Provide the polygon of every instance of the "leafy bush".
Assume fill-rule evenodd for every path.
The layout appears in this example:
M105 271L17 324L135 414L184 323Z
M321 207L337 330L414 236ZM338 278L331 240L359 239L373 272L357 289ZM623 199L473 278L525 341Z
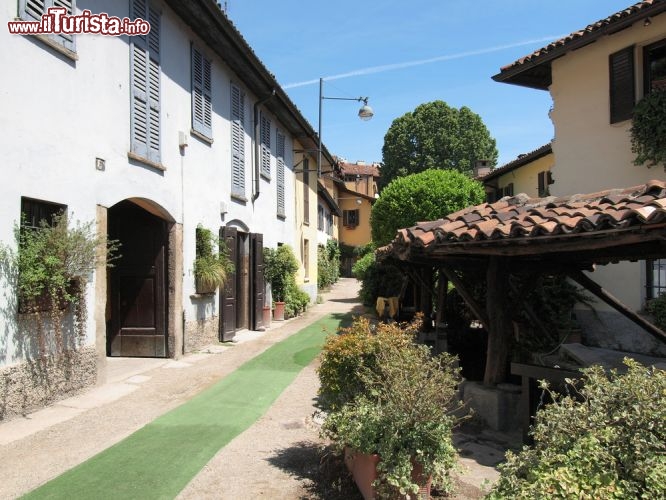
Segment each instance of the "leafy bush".
M320 289L329 287L338 281L340 274L340 264L341 250L337 241L333 240L329 240L325 246L318 246L318 286Z
M397 325L379 325L375 335L366 319L358 318L352 326L338 337L328 342L323 353L320 374L322 385L321 397L329 411L323 427L324 435L334 440L340 448L351 447L357 452L368 454L379 454L380 460L377 466L378 476L375 486L380 496L393 498L397 493L404 495L418 492L424 477L432 476L433 482L446 492L452 488L449 473L455 463L456 452L451 440L451 432L457 421L452 412L460 407L456 397L459 374L454 358L447 354L432 358L427 346L414 344L413 340L419 319L403 330ZM423 467L421 480L412 474L416 463Z
M639 165L646 164L650 167L662 164L666 169L666 90L654 90L639 101L634 110L631 134L632 152L636 154L634 164Z
M649 301L647 307L648 312L654 316L654 320L657 326L663 330L666 330L666 294L663 294L658 297Z
M482 184L457 171L432 169L419 173L397 178L383 189L380 197L373 206L371 214L371 223L372 239L376 246L385 245L394 239L398 229L413 226L419 221L436 220L465 207L482 203L486 197Z
M555 401L538 412L533 430L534 446L524 448L519 454L507 453L507 462L500 466L501 476L488 498L493 499L518 498L566 498L587 499L610 498L663 498L666 488L666 371L645 367L630 359L624 359L629 370L623 375L614 370L607 374L599 365L585 369L581 388L569 381L569 389L575 396L562 397L552 393L543 381L542 388L550 392Z
M297 285L293 277L288 282L286 286L286 290L284 298L285 306L285 317L288 318L295 317L306 309L310 301L310 296Z
M403 276L399 269L391 265L377 262L373 251L367 253L355 263L352 269L352 273L357 280L361 281L361 288L359 292L360 298L364 305L369 306L374 306L378 296L395 296L399 295L403 281Z
M295 274L300 266L290 246L286 245L282 245L275 249L264 247L264 275L266 280L271 284L271 288L274 300L280 302L284 302L289 283L295 279Z
M234 266L229 257L229 251L225 243L217 238L210 229L205 228L201 226L197 226L196 231L196 256L193 267L194 271L196 289L198 293L207 293L214 292L215 289L224 285L229 274L233 273ZM215 245L218 249L217 253L213 252Z
M360 379L360 373L365 369L375 369L377 355L386 346L398 346L403 347L414 343L420 322L414 321L409 325L401 327L395 323L389 324L379 324L373 331L368 320L362 317L357 317L349 328L341 329L339 335L329 336L322 350L321 361L318 371L320 381L319 398L320 407L326 411L338 409L355 398L355 397L365 389Z

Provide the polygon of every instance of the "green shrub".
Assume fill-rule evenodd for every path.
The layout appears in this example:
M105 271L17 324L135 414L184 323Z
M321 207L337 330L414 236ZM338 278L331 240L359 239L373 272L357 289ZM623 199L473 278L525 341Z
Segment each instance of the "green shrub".
M329 287L338 281L340 274L340 265L341 249L336 240L329 240L325 246L318 246L318 286L320 289Z
M624 359L629 370L623 375L614 370L607 374L599 365L583 369L582 388L569 381L569 391L578 397L563 397L550 393L556 401L538 412L532 433L534 445L523 449L519 454L507 453L507 461L500 466L501 477L487 498L494 499L562 498L589 499L664 498L666 485L666 371L645 367L630 359ZM549 390L547 384L542 381L542 389Z
M663 294L658 297L649 301L647 307L648 312L654 316L654 320L656 325L663 330L666 330L666 294Z
M356 262L352 268L352 272L355 278L361 282L361 288L359 292L360 298L364 305L369 306L375 306L378 296L398 296L401 290L403 282L403 276L399 269L391 265L376 262L374 251L367 253Z
M418 492L424 478L413 477L412 472L416 462L423 467L423 477L432 476L433 483L445 492L452 489L449 473L455 464L456 453L451 438L451 432L458 420L452 413L460 407L456 399L459 371L455 366L455 359L447 353L433 358L427 346L417 345L413 342L420 318L404 329L396 325L379 324L376 333L372 331L367 320L360 318L338 337L326 343L319 372L322 389L320 398L329 412L323 426L323 434L334 441L340 449L348 446L357 452L368 454L379 454L380 460L377 466L378 478L374 485L382 498L393 498Z

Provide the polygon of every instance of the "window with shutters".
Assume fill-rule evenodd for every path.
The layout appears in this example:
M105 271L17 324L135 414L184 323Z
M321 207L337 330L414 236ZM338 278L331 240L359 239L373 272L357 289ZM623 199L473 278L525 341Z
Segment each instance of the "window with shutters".
M53 226L55 216L64 215L68 206L61 204L23 197L21 199L21 227L26 228L35 229L41 227L44 223L49 226Z
M204 139L211 143L213 142L212 137L212 62L193 46L191 50L192 122L192 129L196 135L199 134Z
M132 20L140 18L146 20L150 23L151 28L149 34L129 37L130 43L131 116L131 152L130 157L142 161L146 161L153 166L161 168L160 141L160 82L161 78L160 57L160 12L146 0L131 0L130 16Z
M245 190L245 94L237 85L231 85L231 134L232 168L231 191L232 197L246 201Z
M320 232L325 230L325 218L324 207L320 204L318 204L318 219L317 228Z
M310 181L309 162L307 159L303 159L303 211L303 220L304 224L309 225L309 209Z
M304 268L304 279L306 282L309 281L309 274L310 260L309 256L310 250L309 240L304 238L303 245L303 251L302 260Z
M510 183L506 185L503 190L503 195L506 196L513 196L514 194L514 184L512 183Z
M353 210L343 210L343 226L350 228L356 228L359 224L359 209Z
M260 125L261 145L261 164L260 175L267 180L270 180L271 170L271 120L263 113L261 113Z
M666 91L666 39L656 43L645 47L643 52L644 76L644 94L646 95L655 91Z
M634 47L631 46L610 55L609 58L609 67L610 73L609 77L610 91L610 123L616 123L633 118L632 117L635 101L634 51Z
M538 196L541 197L550 196L549 185L554 183L551 171L547 170L548 171L543 171L538 173Z
M76 0L19 0L19 16L22 20L29 21L40 21L43 14L48 13L48 9L54 7L64 7L66 10L66 14L71 15L76 13ZM55 46L64 48L72 52L76 52L75 37L73 34L46 34L37 36L53 43Z
M286 215L285 210L285 135L278 131L276 134L276 167L277 201L277 216L284 219Z
M647 273L646 280L646 299L654 299L666 292L666 259L651 259L646 261L646 269Z

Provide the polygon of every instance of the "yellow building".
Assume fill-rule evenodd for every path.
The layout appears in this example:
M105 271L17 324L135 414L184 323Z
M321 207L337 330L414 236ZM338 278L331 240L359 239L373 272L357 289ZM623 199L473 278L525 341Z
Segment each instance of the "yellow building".
M552 172L555 160L550 143L526 154L521 155L514 160L489 172L490 173L477 177L484 185L488 202L496 201L505 196L510 196L520 193L524 193L533 198L546 196L550 195L555 181Z

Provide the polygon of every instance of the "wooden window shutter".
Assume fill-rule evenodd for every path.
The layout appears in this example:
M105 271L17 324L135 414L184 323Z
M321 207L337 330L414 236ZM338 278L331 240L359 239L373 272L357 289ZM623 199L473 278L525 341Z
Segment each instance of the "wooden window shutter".
M232 155L232 194L240 197L245 198L245 99L245 95L238 86L232 84L231 91L231 118L232 122L231 127L232 139L231 137Z
M49 8L54 7L64 7L68 15L76 13L76 4L75 0L20 0L19 7L19 17L24 20L29 21L40 21L42 14L47 13ZM71 34L49 34L44 36L53 40L65 48L74 52L76 48L75 43L75 36Z
M610 123L617 123L631 118L633 114L633 110L635 103L634 51L634 47L630 46L609 56L610 112Z
M538 196L540 197L544 196L546 189L546 171L542 171L538 173Z
M277 215L281 217L285 217L285 162L284 158L285 154L285 135L277 131L276 144L276 155L277 159L276 164L276 168L277 200Z
M507 196L513 196L514 192L514 185L513 183L509 183L504 189L504 195Z
M303 159L303 202L304 200L303 211L304 209L303 215L304 223L309 224L309 194L310 190L309 181L310 176L309 167L309 163L308 159Z
M132 19L140 18L149 20L151 27L150 33L146 36L131 36L130 54L131 60L130 74L131 84L131 151L155 163L160 163L160 22L160 13L153 8L144 0L133 0L131 5L132 9L131 15Z
M261 113L261 123L260 127L261 143L261 175L269 180L271 174L270 170L271 154L271 120L266 117L264 113Z
M192 46L191 64L192 68L192 128L206 137L212 138L212 102L211 79L211 62L203 56L204 55Z

